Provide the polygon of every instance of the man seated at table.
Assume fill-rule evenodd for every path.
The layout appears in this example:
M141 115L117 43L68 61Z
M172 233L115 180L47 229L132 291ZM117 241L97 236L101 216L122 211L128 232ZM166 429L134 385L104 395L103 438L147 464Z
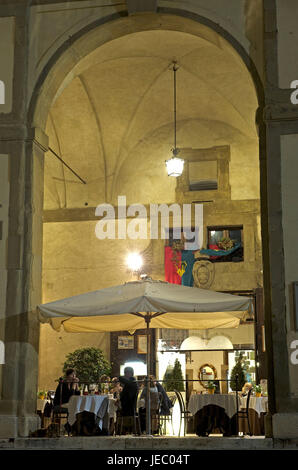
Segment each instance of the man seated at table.
M80 392L78 388L78 384L79 380L76 376L76 373L74 369L66 369L66 375L65 379L61 378L55 392L54 401L53 400L54 407L54 411L59 410L60 406L67 409L69 400L72 395L80 395Z
M138 386L136 380L134 376L134 369L131 367L126 367L124 370L124 376L119 376L119 381L123 388L120 394L120 400L121 404L122 416L134 416L136 408L136 401L138 393Z

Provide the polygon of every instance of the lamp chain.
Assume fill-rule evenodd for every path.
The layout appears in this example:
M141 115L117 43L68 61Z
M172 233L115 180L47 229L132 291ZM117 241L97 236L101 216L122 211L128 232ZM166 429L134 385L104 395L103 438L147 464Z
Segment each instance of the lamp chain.
M176 117L177 113L176 108L176 72L178 69L177 64L178 63L174 61L173 63L174 81L174 150L173 152L175 156L176 152Z

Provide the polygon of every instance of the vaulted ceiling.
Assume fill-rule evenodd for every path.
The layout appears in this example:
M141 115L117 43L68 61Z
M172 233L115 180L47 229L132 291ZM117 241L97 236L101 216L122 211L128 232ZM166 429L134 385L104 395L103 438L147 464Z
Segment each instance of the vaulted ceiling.
M212 42L187 33L155 30L131 34L108 42L84 59L59 93L48 116L47 129L51 148L86 181L85 185L74 175L49 151L45 158L45 209L74 208L97 205L103 202L117 203L117 195L127 195L127 203L174 202L176 180L166 175L165 161L170 155L173 144L173 81L172 60L177 60L179 67L177 74L177 147L203 148L218 145L231 145L230 179L232 199L253 199L259 196L258 142L255 124L255 113L258 105L255 91L250 75L236 52L219 36L214 33Z

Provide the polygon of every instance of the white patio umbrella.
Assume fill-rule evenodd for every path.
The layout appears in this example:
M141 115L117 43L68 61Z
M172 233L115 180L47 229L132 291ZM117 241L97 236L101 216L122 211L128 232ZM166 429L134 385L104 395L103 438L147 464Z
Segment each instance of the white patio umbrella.
M147 331L147 399L146 403L147 419L147 434L150 434L150 400L149 387L150 365L150 339L149 328L202 329L237 327L245 312L252 312L252 298L239 296L202 289L146 279L141 281L130 282L120 285L78 295L44 304L38 306L39 318L41 322L50 324L58 332L62 326L66 332L101 332L125 330L131 332L144 327L145 320Z

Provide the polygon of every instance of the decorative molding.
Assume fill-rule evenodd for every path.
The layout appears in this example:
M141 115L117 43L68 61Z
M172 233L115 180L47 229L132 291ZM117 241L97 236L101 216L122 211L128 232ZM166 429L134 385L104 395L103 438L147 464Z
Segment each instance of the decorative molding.
M194 263L193 269L194 285L200 288L209 289L212 285L214 281L215 275L215 267L213 263L211 261L207 260L199 260Z

